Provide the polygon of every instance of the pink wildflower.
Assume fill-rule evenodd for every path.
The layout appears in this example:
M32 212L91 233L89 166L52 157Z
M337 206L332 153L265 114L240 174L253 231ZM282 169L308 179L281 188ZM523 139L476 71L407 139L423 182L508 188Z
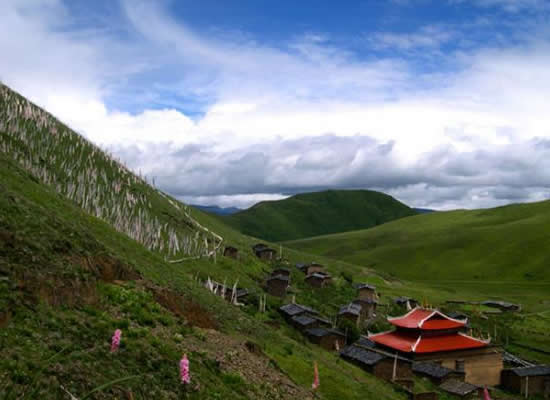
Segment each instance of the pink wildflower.
M111 351L112 352L114 352L118 350L120 343L122 331L120 329L116 329L112 338Z
M314 380L312 384L312 389L315 390L319 387L320 383L319 379L319 375L318 368L316 360L314 363Z
M186 354L185 353L179 363L180 371L180 375L181 383L184 384L189 384L190 382L189 365L189 361Z

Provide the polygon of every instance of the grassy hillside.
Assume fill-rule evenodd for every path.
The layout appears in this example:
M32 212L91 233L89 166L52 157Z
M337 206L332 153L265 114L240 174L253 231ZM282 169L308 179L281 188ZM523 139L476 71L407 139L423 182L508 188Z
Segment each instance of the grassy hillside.
M470 281L482 283L492 281L526 282L536 284L550 281L550 271L547 267L550 262L550 255L547 250L550 221L550 202L512 205L487 210L440 212L411 217L392 222L372 229L317 237L286 243L292 247L304 251L341 259L358 265L364 265L404 279L416 281Z
M119 231L140 242L149 249L174 259L183 257L208 255L219 249L221 239L216 234L198 226L190 216L190 209L152 187L143 179L135 175L116 160L76 133L49 114L0 83L0 151L8 155L33 176L79 206L88 213L102 219Z
M301 194L279 201L267 201L259 203L249 209L222 218L224 222L245 234L272 241L290 240L331 233L348 231L367 228L400 218L416 214L415 211L391 197L382 193L367 190L329 191Z
M95 196L87 185L98 183L93 174L77 175L56 162L76 138L84 147L89 145L68 130L57 149L54 140L43 137L53 132L41 130L30 139L20 139L36 128L35 121L9 117L25 101L3 87L3 99L16 99L16 106L3 104L0 131L0 352L0 397L4 399L69 398L67 391L79 398L107 399L116 398L265 399L311 398L312 362L317 359L323 382L318 398L334 399L382 396L391 399L404 399L404 393L309 343L283 322L276 310L282 301L268 297L267 313L258 313L257 298L261 291L260 285L270 267L258 261L249 250L254 239L240 235L214 218L183 206L152 188L117 164L106 161L101 169L96 164L108 159L99 153L80 158L82 164L116 181L119 173L123 174L127 186L122 197L104 193L115 188L98 190ZM163 221L161 239L170 241L170 233L201 235L212 242L221 234L226 242L241 248L241 259L237 261L217 256L193 258L213 244L206 242L203 249L179 252L160 247L163 241L147 242L151 235L132 235L144 217L146 221ZM210 293L198 281L209 276L220 281L236 282L251 290L251 304L243 307L232 306ZM184 351L190 356L193 386L185 397L178 382L177 362ZM123 330L121 350L114 355L109 352L110 337L117 327ZM312 298L313 291L305 286L303 278L296 281L296 288L306 293L300 299ZM121 211L126 199L135 199L136 212ZM127 219L118 224L110 207L116 207ZM38 157L43 152L36 143L42 143L48 148L50 158ZM29 104L35 117L46 115ZM181 262L173 263L166 260L186 255ZM72 193L82 191L89 194L75 197ZM217 232L213 238L206 229ZM144 225L139 232L149 232Z

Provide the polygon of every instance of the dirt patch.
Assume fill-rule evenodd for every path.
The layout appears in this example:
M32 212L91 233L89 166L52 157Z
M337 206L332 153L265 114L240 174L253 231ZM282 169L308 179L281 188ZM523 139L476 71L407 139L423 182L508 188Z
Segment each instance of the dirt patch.
M249 341L240 341L216 331L204 330L204 341L190 336L185 342L186 350L204 353L218 365L222 373L230 373L240 375L246 383L253 385L257 389L249 393L249 398L292 399L312 399L311 393L296 384L286 375L275 367L269 358L265 356L259 346Z
M178 317L185 317L185 310L184 306L185 300L183 295L172 290L168 289L149 286L148 288L153 294L155 301Z
M88 280L72 278L66 279L49 274L45 275L38 275L34 272L24 272L17 275L17 289L22 293L24 298L31 303L36 303L42 301L52 306L65 306L70 307L94 304L97 304L99 299L95 280Z
M190 300L185 300L184 305L184 316L187 321L191 326L195 326L206 329L218 329L218 324L210 312L205 309L201 305Z
M121 281L138 280L142 278L140 274L131 267L112 257L105 255L90 257L77 256L73 256L69 259L72 263L80 266L85 270L92 272L94 276L95 276L102 281L111 283L116 280Z

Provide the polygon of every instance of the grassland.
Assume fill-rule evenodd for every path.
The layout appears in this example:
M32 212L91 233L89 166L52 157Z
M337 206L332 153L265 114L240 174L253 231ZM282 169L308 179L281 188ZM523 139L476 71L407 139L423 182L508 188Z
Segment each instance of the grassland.
M227 224L244 234L272 241L290 240L331 233L348 231L367 228L379 225L392 220L416 214L414 210L385 194L366 190L332 190L321 192L299 194L283 200L261 202L246 210L227 216L219 217Z
M547 267L550 262L550 254L546 251L550 221L550 201L537 203L512 205L484 210L441 212L411 217L391 222L372 229L317 237L286 243L289 247L346 261L358 265L363 265L406 280L425 281L479 283L490 285L494 282L527 283L535 285L550 282L550 271Z

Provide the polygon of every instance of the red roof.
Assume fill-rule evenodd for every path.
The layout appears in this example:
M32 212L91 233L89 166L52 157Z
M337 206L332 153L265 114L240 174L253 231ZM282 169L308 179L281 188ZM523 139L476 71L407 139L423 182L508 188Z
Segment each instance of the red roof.
M410 334L398 331L370 335L368 338L376 343L402 352L425 353L429 353L445 351L461 350L479 348L487 346L487 342L459 333L455 333L444 335L425 337Z
M428 330L433 330L452 329L464 327L466 325L466 321L453 319L436 310L416 308L403 316L392 318L388 318L388 321L394 325L401 328L419 329Z

